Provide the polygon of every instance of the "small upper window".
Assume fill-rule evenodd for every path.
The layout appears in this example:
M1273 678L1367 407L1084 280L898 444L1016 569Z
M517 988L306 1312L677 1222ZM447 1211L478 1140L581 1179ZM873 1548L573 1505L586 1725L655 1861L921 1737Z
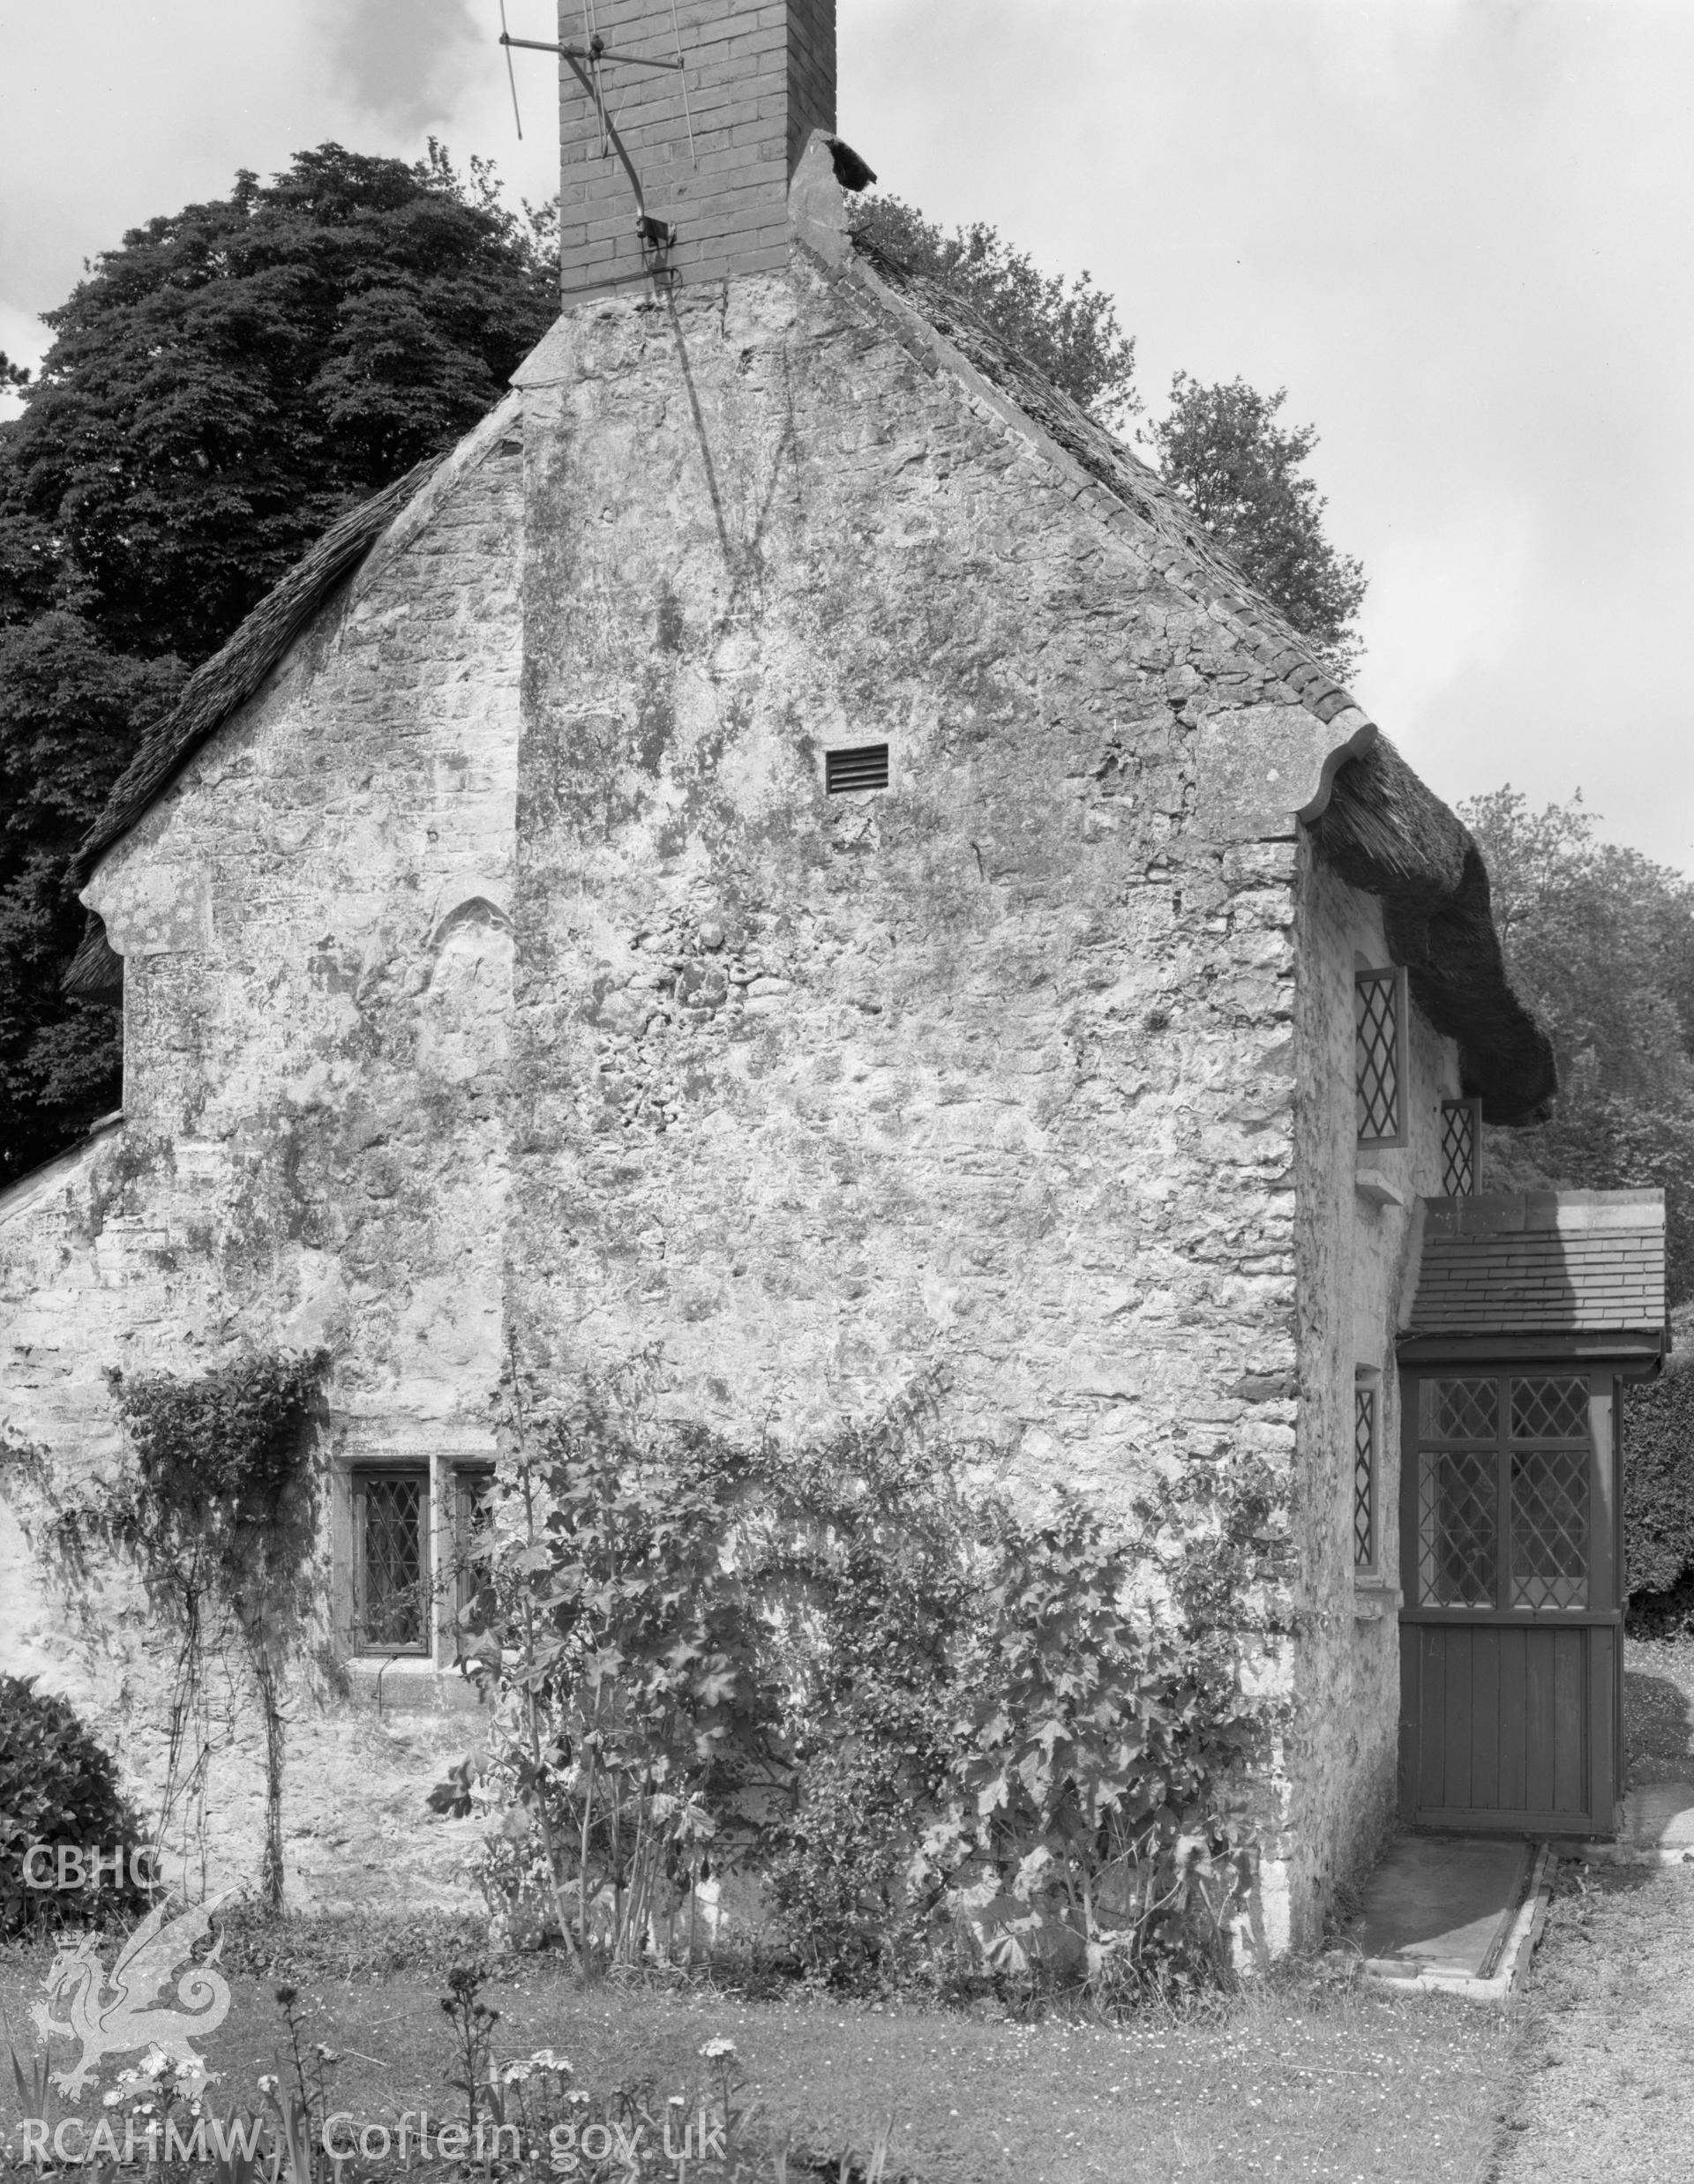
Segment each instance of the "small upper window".
M1355 1380L1354 1449L1353 1508L1353 1560L1356 1573L1373 1573L1378 1562L1377 1462L1378 1438L1377 1387L1374 1380L1360 1377Z
M834 794L888 789L889 779L889 747L887 742L829 751L825 754L825 784L827 793Z
M1355 973L1355 1043L1357 1134L1360 1148L1405 1147L1408 1142L1406 1118L1406 975L1401 967L1362 970Z
M1443 1195L1450 1197L1476 1194L1480 1185L1481 1121L1480 1099L1443 1100L1442 1106Z

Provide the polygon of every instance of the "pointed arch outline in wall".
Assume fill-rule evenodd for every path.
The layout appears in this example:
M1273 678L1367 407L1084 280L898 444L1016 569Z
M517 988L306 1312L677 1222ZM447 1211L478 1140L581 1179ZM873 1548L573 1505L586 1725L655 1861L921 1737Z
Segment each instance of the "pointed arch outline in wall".
M515 953L513 924L502 884L479 877L459 883L438 899L425 949L429 967L419 1002L417 1060L421 1069L455 1083L503 1066L509 1053L509 1027Z

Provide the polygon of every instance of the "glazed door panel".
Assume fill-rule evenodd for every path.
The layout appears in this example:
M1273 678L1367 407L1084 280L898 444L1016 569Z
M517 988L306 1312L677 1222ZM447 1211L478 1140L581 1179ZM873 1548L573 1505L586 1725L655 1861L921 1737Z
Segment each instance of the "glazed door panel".
M1611 1833L1619 1787L1622 1652L1616 1384L1609 1372L1469 1368L1408 1372L1404 1379L1402 1488L1402 1813L1408 1825L1585 1836Z

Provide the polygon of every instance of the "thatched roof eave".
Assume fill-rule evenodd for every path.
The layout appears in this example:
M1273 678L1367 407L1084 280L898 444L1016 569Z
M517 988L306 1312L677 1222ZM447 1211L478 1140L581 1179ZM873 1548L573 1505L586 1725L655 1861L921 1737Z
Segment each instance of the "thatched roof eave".
M1488 876L1479 846L1455 813L1428 789L1387 739L1379 734L1369 748L1338 768L1324 810L1308 823L1313 846L1322 861L1349 884L1381 898L1389 952L1405 969L1418 1007L1436 1030L1458 1043L1463 1090L1480 1099L1486 1122L1522 1126L1545 1119L1557 1089L1556 1068L1548 1034L1510 987L1492 915Z
M230 715L254 695L335 587L347 577L438 466L430 459L339 519L257 606L222 647L194 672L175 709L150 733L111 791L104 808L71 861L68 873L73 888L85 886L102 856L137 823ZM84 975L92 936L86 936L68 975Z

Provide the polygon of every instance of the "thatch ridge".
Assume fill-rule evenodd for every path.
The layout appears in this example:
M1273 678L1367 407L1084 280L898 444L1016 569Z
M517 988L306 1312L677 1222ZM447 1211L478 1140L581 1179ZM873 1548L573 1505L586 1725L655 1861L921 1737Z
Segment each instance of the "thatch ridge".
M1436 1029L1458 1041L1465 1090L1483 1100L1485 1119L1500 1125L1542 1120L1556 1091L1556 1072L1548 1036L1510 986L1492 918L1487 871L1474 838L1378 731L1370 747L1338 767L1326 810L1308 823L1316 853L1349 884L1382 897L1390 952L1405 966L1418 1005ZM1170 548L1169 558L1156 563L1166 579L1221 607L1239 635L1308 708L1329 723L1356 703L1312 655L1308 642L1251 584L1169 485L941 282L918 274L856 235L855 249L880 280Z
M248 616L224 646L193 673L176 708L151 732L110 792L104 808L79 848L68 871L72 887L84 886L104 853L131 828L231 714L252 697L336 584L364 554L438 466L431 457L338 519ZM66 980L81 968L91 940L86 934Z

